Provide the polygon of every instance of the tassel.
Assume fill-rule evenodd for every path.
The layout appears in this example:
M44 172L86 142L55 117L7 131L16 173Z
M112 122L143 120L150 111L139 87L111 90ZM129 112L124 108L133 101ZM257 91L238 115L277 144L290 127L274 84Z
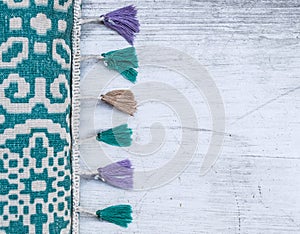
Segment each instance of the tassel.
M111 51L110 52L101 54L103 58L105 65L110 69L115 70L121 74L124 78L134 83L136 82L136 78L138 73L134 68L138 68L138 61L135 48L133 47L129 47L124 49L119 50Z
M132 133L132 129L128 128L128 126L127 124L123 124L114 128L98 133L96 138L99 142L100 141L104 142L110 145L122 147L126 147L130 146L132 141L131 137Z
M132 167L130 160L126 159L109 165L102 168L98 168L98 171L100 179L104 182L110 185L123 189L130 190L128 189L133 189L133 173L134 169Z
M96 213L99 219L104 220L108 222L113 223L122 227L128 227L128 223L129 225L132 221L132 215L131 217L132 212L132 209L130 205L118 205L114 206L111 206L106 208L102 210L98 210Z
M109 13L100 16L100 19L103 20L104 25L109 28L116 31L132 45L133 45L135 34L139 32L139 26L140 26L139 22L136 18L137 12L136 8L132 5L126 7L118 9Z
M101 100L111 105L117 109L130 115L133 116L134 112L135 114L137 102L135 101L134 94L129 90L114 90L102 95L101 96Z
M121 73L122 76L133 83L137 82L136 81L136 78L138 74L138 73L135 69L131 68L122 72Z

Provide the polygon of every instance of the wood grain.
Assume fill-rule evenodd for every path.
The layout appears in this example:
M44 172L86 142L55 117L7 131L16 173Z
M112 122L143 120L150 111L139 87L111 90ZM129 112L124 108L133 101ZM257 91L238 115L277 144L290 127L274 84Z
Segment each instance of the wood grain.
M93 181L81 181L81 204L84 208L92 211L109 205L127 202L133 205L134 213L134 221L127 230L110 224L101 222L89 216L82 215L80 221L81 233L212 233L300 233L300 118L300 0L258 1L249 1L227 0L220 1L178 0L167 0L123 1L109 0L105 2L85 0L82 6L82 17L93 17L125 5L134 3L138 6L141 31L136 40L136 46L158 45L176 48L199 60L200 64L204 65L214 80L222 96L226 112L226 132L222 153L212 170L204 176L199 176L199 170L210 134L209 117L203 113L199 118L201 128L209 131L198 131L202 136L199 149L193 160L182 174L166 185L148 191L121 191ZM81 46L83 55L97 54L126 47L128 43L115 33L103 27L94 25L83 25ZM178 142L173 139L168 139L169 148L158 156L148 159L132 156L139 170L146 170L154 166L159 166L169 159ZM143 110L131 123L137 128L145 123L153 110ZM186 85L181 89L190 94L191 103L201 106L202 101L198 100L191 86ZM150 134L146 125L144 132L140 131L136 137L141 141L147 141ZM160 114L152 121L164 123L169 120L168 114ZM87 74L93 62L82 65L82 78ZM105 124L109 115L104 112L97 121ZM115 149L110 149L121 159L125 152ZM172 81L172 75L164 75L163 79ZM128 88L126 83L121 83L122 88Z

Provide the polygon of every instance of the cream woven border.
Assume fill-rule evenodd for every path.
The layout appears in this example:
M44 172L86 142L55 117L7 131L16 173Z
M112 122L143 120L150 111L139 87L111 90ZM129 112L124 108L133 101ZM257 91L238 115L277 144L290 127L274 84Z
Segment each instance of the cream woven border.
M80 199L79 193L80 189L80 177L79 173L80 169L79 162L79 133L80 111L80 36L81 28L80 24L81 10L81 0L74 0L74 16L72 38L72 79L71 83L72 87L72 95L71 118L71 125L72 147L71 153L72 175L72 228L72 234L79 234L79 212L78 214Z

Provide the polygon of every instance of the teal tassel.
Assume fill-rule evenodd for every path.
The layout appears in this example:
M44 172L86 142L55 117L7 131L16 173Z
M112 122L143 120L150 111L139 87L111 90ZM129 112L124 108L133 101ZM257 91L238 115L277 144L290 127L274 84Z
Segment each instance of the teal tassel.
M132 209L130 205L118 205L114 206L108 207L102 210L98 210L96 213L99 219L104 220L108 222L113 223L122 227L128 227L128 224L132 222L132 218L131 213L132 213Z
M138 68L138 61L135 48L133 47L129 47L124 49L112 51L105 53L101 54L105 63L109 69L115 70L121 74L124 78L134 83L138 74L138 73L134 68Z
M110 145L122 147L127 147L131 145L132 139L131 140L132 133L132 129L128 128L128 126L127 124L123 124L114 128L98 133L96 138L99 142L100 141L104 142Z
M133 83L137 82L136 81L136 80L138 73L135 69L131 68L122 72L121 73L122 76Z

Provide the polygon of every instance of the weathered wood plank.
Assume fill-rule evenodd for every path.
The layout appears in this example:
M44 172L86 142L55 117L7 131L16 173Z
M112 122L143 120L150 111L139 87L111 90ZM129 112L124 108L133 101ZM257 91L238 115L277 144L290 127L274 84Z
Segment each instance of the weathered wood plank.
M210 136L210 132L198 131L201 136L199 149L190 165L180 176L164 186L148 191L121 191L99 183L82 181L81 190L81 205L87 209L92 210L114 204L128 202L134 206L134 222L127 230L81 215L81 233L269 233L300 233L300 143L300 14L300 0L260 1L239 1L235 0L209 1L146 0L137 2L142 30L136 41L136 46L155 45L171 47L184 51L197 59L209 71L221 93L226 111L226 132L222 154L211 171L202 178L198 173ZM113 32L103 27L94 25L85 25L82 29L82 54L96 54L128 46L124 40ZM173 117L159 105L150 110L144 107L130 123L137 133L136 140L146 142L151 140L149 126L154 122L168 123ZM128 156L133 160L138 170L147 170L161 165L171 158L180 139L168 138L166 143L169 147L156 155L148 158L131 155L122 150L108 147L106 149L114 160ZM100 3L94 0L88 0L83 2L83 17L94 17L110 10L132 3L131 1L117 1L111 0ZM187 84L178 82L178 88L189 97L199 112L199 124L201 129L210 129L210 123L203 99ZM141 68L141 79L160 79L170 83L175 79L173 74L154 70L150 67ZM109 126L109 109L101 109L96 113L98 125ZM94 63L90 62L82 66L82 78L86 76ZM108 86L112 88L129 88L128 83L121 81ZM162 112L152 120L148 117L153 111Z

